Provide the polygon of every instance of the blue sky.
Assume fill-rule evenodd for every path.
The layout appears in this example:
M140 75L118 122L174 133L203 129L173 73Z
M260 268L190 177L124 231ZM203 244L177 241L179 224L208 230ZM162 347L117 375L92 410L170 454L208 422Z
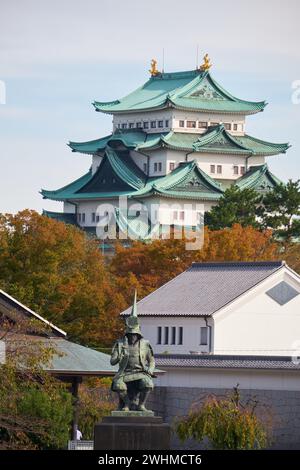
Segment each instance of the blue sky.
M55 189L82 175L90 166L91 157L72 153L66 144L69 140L84 141L107 135L111 128L111 116L96 113L90 103L95 99L105 101L121 97L146 81L151 58L156 57L161 67L162 48L165 49L165 71L186 70L195 68L197 44L201 58L208 51L213 63L212 75L228 90L240 98L259 101L265 99L269 104L263 113L248 117L246 132L260 138L276 142L290 142L292 147L287 154L269 158L268 163L272 171L283 180L300 178L300 106L292 103L292 83L300 78L300 30L299 26L300 2L296 0L277 1L215 0L211 2L200 0L154 0L147 2L132 0L123 1L119 0L43 0L0 0L0 79L6 84L6 104L0 104L0 153L1 165L0 212L15 212L24 208L60 210L61 204L43 200L39 194L40 188Z

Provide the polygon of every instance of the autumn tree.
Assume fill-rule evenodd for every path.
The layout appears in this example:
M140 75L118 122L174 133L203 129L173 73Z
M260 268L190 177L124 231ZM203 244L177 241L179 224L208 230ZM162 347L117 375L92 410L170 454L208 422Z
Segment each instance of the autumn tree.
M70 339L78 340L89 345L110 345L120 329L120 322L118 316L119 308L125 305L121 292L115 295L113 282L110 278L110 274L105 268L103 259L97 241L88 239L82 231L73 226L62 223L40 215L33 211L25 210L15 215L8 214L0 216L0 287L34 310L60 327L67 330Z

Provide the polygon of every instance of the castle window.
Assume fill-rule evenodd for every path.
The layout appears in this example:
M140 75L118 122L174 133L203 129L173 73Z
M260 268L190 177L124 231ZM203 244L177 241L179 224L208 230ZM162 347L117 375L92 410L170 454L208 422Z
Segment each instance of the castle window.
M142 128L142 123L141 122L137 122L136 124L136 128Z
M233 130L236 131L237 131L238 127L239 126L235 123L234 125L233 123Z
M185 216L185 215L184 211L180 211L179 214L179 216L180 220L184 220Z
M92 222L95 222L96 218L96 215L93 211L92 216Z
M208 345L208 327L201 327L200 330L200 345Z
M210 171L211 173L215 173L215 165L210 165Z
M169 120L165 120L165 127L169 127Z
M144 129L148 129L149 127L149 122L144 122L143 125Z
M163 128L163 121L161 120L158 121L158 126L159 128Z
M176 344L176 327L173 326L171 329L171 344L174 345Z
M239 174L239 167L238 166L234 166L233 168L234 170L234 174L237 175Z
M78 213L78 222L81 222L81 213Z
M208 123L206 122L199 121L198 123L198 127L201 128L206 128L208 127Z
M196 121L187 121L187 127L190 128L196 128Z
M151 121L151 122L150 125L151 123L151 128L156 128L156 121Z
M146 174L147 172L147 163L144 163L143 166L143 170Z
M178 211L174 211L173 214L173 220L178 220Z
M226 130L231 130L231 123L224 123L224 126Z
M162 171L162 163L160 162L155 162L154 165L154 172Z
M158 327L157 328L157 344L159 344L159 346L162 342L162 327L160 326Z
M179 123L179 127L184 127L185 123L185 121L184 120L180 120Z
M81 218L83 223L85 223L85 213L82 213L82 217Z
M165 345L169 344L169 327L164 327L164 343Z
M241 175L244 175L245 173L245 166L241 166L240 171Z
M122 129L127 129L127 123L122 123Z
M174 162L170 162L169 165L169 170L172 171L175 169L175 163Z
M217 165L217 172L218 174L222 174L222 165Z
M183 327L179 327L178 330L178 345L182 345L183 343Z
M96 222L97 224L100 220L100 216L98 215L96 215Z
M129 124L129 129L133 129L134 127L134 123L132 122L130 123Z

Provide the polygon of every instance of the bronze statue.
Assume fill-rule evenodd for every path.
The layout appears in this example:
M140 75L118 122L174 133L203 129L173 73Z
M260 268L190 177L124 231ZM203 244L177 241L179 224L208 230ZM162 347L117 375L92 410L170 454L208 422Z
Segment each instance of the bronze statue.
M149 394L153 388L153 374L155 366L153 351L149 341L145 340L142 335L137 315L136 296L136 292L131 314L126 320L126 329L124 337L116 341L113 347L110 361L112 365L119 364L119 369L112 382L112 391L117 392L119 396L119 411L134 411L147 412L145 404Z

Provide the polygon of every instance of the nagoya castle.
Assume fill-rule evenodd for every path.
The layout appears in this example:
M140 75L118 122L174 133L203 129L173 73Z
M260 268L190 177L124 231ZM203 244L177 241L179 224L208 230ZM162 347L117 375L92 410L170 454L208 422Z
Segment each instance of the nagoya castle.
M88 172L76 180L59 189L42 191L43 198L63 202L63 213L44 211L47 216L78 225L88 232L98 234L97 227L108 214L106 207L113 207L118 232L129 232L139 238L147 238L152 230L163 230L168 227L197 227L200 212L209 211L231 184L241 188L252 188L260 192L266 192L281 182L268 169L266 157L287 152L288 143L279 144L261 140L246 133L246 116L264 111L266 101L253 102L240 99L232 95L216 82L211 73L211 63L206 53L202 65L194 70L178 72L159 72L155 59L151 61L150 77L146 83L123 98L108 102L93 102L96 111L113 115L113 127L110 135L85 142L69 142L71 150L93 157ZM120 196L126 199L126 206L120 208ZM141 216L144 211L147 215L141 220Z

